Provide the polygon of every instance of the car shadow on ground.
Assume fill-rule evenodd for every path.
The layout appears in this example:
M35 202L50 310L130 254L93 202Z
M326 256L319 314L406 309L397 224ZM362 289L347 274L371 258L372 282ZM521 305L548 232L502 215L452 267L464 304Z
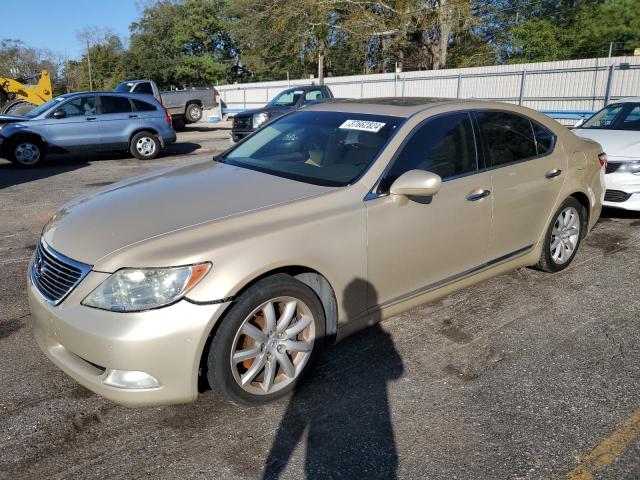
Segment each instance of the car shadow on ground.
M364 331L349 338L337 345L327 349L316 372L293 393L273 441L264 468L264 479L277 479L285 471L294 451L306 436L305 473L307 479L342 478L394 479L397 475L398 458L389 407L387 384L403 374L403 362L395 347L390 335L376 323ZM370 295L373 287L364 280L355 280L347 288L344 297L348 299L351 291L357 293L368 287Z
M43 179L82 168L89 164L84 160L78 160L71 162L66 162L62 164L57 164L53 162L41 167L33 169L21 169L8 162L4 164L0 159L0 190L12 186Z

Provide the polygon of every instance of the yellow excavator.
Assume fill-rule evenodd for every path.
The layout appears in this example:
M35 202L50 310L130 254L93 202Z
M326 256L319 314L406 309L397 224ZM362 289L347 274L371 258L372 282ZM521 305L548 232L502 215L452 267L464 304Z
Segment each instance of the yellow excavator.
M24 115L37 106L41 105L52 99L52 88L51 79L48 71L43 70L40 74L25 78L17 79L8 78L0 76L0 113L10 115ZM38 77L38 84L32 85L25 83Z

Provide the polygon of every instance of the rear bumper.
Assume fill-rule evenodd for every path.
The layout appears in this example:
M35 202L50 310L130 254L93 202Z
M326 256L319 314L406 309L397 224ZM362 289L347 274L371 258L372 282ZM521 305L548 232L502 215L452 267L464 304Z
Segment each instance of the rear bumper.
M190 402L196 399L198 392L198 374L202 352L209 332L228 304L196 305L185 300L165 308L135 313L119 313L104 311L80 305L81 299L93 288L104 280L105 274L90 272L77 288L58 307L47 303L29 280L28 291L29 302L34 322L34 334L37 344L49 359L68 375L87 388L102 396L125 406L147 406ZM160 386L152 388L121 388L105 384L106 377L114 370L144 372L158 380Z

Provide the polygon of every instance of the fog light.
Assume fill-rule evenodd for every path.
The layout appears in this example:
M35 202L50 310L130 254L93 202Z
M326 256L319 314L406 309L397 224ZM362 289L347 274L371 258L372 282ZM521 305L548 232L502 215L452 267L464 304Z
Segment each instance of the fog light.
M160 386L160 382L153 376L147 373L139 371L111 370L103 382L104 384L118 388L133 389L142 389L155 388Z

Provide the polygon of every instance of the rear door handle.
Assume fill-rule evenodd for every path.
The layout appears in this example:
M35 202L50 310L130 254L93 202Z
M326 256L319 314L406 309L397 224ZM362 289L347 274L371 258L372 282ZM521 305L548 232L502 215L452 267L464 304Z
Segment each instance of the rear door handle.
M466 198L469 201L477 201L490 195L491 193L489 190L477 189L468 194Z
M92 121L96 120L96 117L87 117L86 120L88 121Z
M561 175L562 171L563 170L557 169L553 169L547 172L546 171L545 177L549 179L557 177Z
M129 115L129 118L139 118L139 116L137 115L131 114L133 115Z

